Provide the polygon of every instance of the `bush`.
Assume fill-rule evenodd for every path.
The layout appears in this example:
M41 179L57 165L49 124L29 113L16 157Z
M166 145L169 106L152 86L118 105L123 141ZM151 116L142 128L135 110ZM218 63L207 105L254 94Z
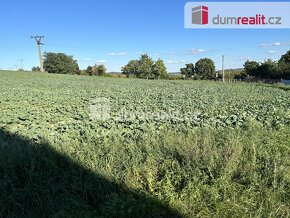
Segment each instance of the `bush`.
M119 74L113 73L112 74L108 74L104 75L107 77L118 78L127 78L127 76L123 74Z
M78 65L76 60L74 60L72 56L69 56L63 53L54 53L50 52L44 54L44 61L43 63L45 71L49 73L64 74L78 74L79 72L79 70Z
M36 71L40 72L41 70L39 66L35 66L37 67L32 67L32 70L30 71Z
M167 79L170 80L184 80L184 76L180 75L168 75Z

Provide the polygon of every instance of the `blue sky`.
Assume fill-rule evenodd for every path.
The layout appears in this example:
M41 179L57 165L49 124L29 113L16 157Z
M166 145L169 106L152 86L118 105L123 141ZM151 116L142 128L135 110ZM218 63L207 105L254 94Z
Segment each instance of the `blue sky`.
M84 0L80 1L68 0L48 0L44 1L26 0L11 0L7 1L1 0L0 5L1 10L0 17L1 23L0 46L0 69L15 69L16 65L20 66L19 59L24 59L23 63L24 69L29 69L33 66L39 66L37 46L34 40L29 37L33 35L44 35L42 52L61 52L71 55L77 60L81 69L85 69L89 65L97 63L103 63L109 71L119 71L129 60L138 58L141 52L149 54L155 61L159 58L163 59L169 72L176 72L187 63L194 62L203 57L213 58L217 69L221 69L221 54L226 54L225 63L226 68L241 68L246 59L261 61L268 58L276 60L290 48L290 29L184 29L184 6L187 1L179 0L130 0L126 1L114 0Z

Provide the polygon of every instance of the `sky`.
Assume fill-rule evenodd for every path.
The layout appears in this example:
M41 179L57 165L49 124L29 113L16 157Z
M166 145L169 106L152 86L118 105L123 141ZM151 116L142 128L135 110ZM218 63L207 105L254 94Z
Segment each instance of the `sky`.
M215 63L216 69L220 70L222 66L221 54L225 54L225 68L241 68L247 59L261 62L269 58L277 61L283 53L290 49L290 29L184 29L184 4L189 1L177 0L84 0L80 1L70 0L0 0L0 20L1 24L0 31L0 69L8 69L13 70L20 67L20 59L24 59L22 68L29 70L34 66L39 66L39 60L37 46L34 40L29 36L44 35L41 48L43 52L59 52L71 55L77 60L81 69L86 69L87 65L104 64L109 72L120 72L122 66L126 65L130 59L138 59L142 53L146 53L155 60L161 58L165 63L168 72L177 72L187 63L194 63L204 57L211 58Z

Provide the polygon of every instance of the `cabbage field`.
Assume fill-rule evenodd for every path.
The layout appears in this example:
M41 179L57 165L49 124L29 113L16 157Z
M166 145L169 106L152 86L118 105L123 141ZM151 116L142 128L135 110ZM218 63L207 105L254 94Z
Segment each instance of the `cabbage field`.
M289 172L290 92L278 88L262 86L258 84L226 83L207 81L182 81L129 79L49 74L25 72L0 71L0 216L13 217L55 216L60 217L163 217L230 216L290 216L289 206Z

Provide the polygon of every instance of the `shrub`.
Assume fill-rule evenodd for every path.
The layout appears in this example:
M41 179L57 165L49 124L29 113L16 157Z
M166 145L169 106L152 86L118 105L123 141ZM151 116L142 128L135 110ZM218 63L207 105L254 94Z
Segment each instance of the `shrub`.
M49 73L64 74L77 74L79 71L78 65L76 60L74 60L72 56L69 56L63 53L54 53L50 52L44 54L44 61L43 63L45 71Z
M33 66L31 71L39 71L37 72L41 71L40 67L38 66L34 67Z

